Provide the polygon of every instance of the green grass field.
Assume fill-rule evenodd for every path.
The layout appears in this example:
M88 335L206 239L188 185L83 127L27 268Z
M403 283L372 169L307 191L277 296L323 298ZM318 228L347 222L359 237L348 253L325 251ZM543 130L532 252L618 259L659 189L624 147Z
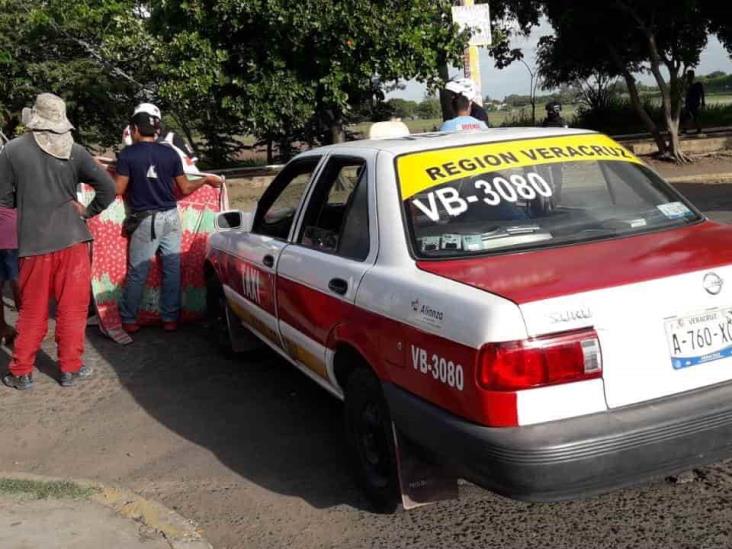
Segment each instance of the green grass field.
M713 95L707 95L706 100L707 104L713 105L720 104L728 104L732 103L732 94L715 94Z
M544 103L537 103L536 108L536 124L531 124L531 108L527 107L507 109L488 113L491 127L499 127L505 125L526 126L539 125L545 116ZM442 119L414 120L409 119L404 121L409 128L411 133L424 133L438 130L442 122ZM711 94L706 97L707 106L714 107L732 104L732 94ZM562 115L571 125L580 105L578 104L563 105ZM367 121L350 126L350 130L365 138L371 123ZM660 96L655 96L650 98L652 103L660 102ZM719 123L726 123L723 119Z

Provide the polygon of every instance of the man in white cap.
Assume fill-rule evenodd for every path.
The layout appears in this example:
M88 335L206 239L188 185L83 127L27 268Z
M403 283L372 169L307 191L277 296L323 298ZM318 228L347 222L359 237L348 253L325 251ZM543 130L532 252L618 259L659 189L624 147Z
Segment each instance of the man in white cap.
M442 132L480 131L488 129L487 125L482 121L470 115L470 103L466 96L461 94L453 95L452 104L452 109L456 116L453 118L444 122L439 130Z
M181 303L181 222L177 207L176 190L186 196L205 184L217 188L221 186L223 180L211 174L193 181L187 179L180 156L169 147L158 142L160 119L142 110L133 116L130 126L134 144L120 152L117 163L116 188L118 194L125 196L129 214L124 223L124 230L130 238L127 275L120 305L120 313L123 329L129 333L136 333L141 328L137 322L137 315L150 266L157 253L161 258L163 278L160 295L161 316L164 330L173 332L177 329Z
M86 321L90 296L91 274L89 242L93 239L84 220L102 212L115 199L114 181L83 147L74 143L64 101L55 95L46 93L38 96L27 118L26 127L31 131L9 142L0 153L0 205L18 209L18 243L20 262L20 288L21 308L16 327L18 333L10 366L10 373L2 378L5 385L21 390L31 388L36 354L47 332L49 300L52 295L57 303L56 341L58 346L58 360L61 373L60 384L66 388L91 375L91 369L82 364ZM77 185L83 181L95 189L95 198L86 208L77 201Z
M140 113L146 114L161 121L158 133L156 137L156 142L167 145L174 149L180 157L186 174L199 174L200 172L196 165L198 159L195 157L195 153L191 146L175 132L167 130L162 122L162 117L160 109L155 105L151 103L140 103L135 108L132 116L134 117ZM133 142L131 127L128 125L123 132L123 141L126 146L131 146Z
M453 102L455 95L462 95L468 99L470 103L470 109L469 116L481 121L487 126L489 125L488 115L481 105L482 102L480 93L477 86L473 80L466 78L459 78L449 81L446 85L446 90L453 94ZM452 113L456 115L457 113Z

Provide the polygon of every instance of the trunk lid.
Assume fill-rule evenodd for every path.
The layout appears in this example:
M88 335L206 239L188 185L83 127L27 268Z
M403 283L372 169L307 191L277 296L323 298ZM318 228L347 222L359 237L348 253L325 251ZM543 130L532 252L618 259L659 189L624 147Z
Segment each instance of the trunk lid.
M530 337L593 326L598 334L601 344L606 402L611 408L640 402L702 387L732 379L732 245L732 227L703 222L692 226L631 237L517 254L439 262L418 262L420 268L500 295L516 302L521 309Z

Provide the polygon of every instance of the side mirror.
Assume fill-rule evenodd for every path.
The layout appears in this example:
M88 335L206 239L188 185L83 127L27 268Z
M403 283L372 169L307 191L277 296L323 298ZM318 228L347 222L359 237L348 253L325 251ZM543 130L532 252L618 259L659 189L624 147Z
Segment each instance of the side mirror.
M254 215L252 212L243 212L239 210L230 210L218 213L215 219L215 227L217 231L238 230L250 231L252 227Z

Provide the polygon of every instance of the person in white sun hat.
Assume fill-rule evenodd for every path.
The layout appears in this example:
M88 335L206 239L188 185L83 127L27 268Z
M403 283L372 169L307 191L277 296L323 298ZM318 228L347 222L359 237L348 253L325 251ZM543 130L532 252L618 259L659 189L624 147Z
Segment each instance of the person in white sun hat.
M469 115L474 118L484 122L486 126L490 126L487 113L482 107L482 99L478 87L473 80L466 78L458 78L449 81L444 88L454 95L461 95L465 97L470 101L471 107Z
M198 160L191 146L175 132L167 130L162 122L162 115L160 109L155 105L151 103L140 103L135 108L132 115L133 117L140 113L146 114L160 121L160 130L156 139L158 143L167 145L174 149L180 157L186 174L201 174L196 164ZM123 141L126 147L134 144L129 124L123 131Z
M55 336L58 348L59 382L63 387L70 387L92 375L92 368L82 363L91 281L90 245L92 235L84 221L99 214L110 205L114 198L114 183L108 174L83 147L75 143L71 131L73 127L66 115L66 105L62 98L49 93L39 94L32 109L25 111L23 117L29 131L8 143L0 152L0 206L17 210L18 252L20 259L19 291L21 305L16 327L17 335L8 374L1 378L4 384L20 391L32 388L36 356L46 335L48 324L49 301L54 298L57 306ZM93 201L85 207L77 199L77 185L82 182L91 185L95 192Z

